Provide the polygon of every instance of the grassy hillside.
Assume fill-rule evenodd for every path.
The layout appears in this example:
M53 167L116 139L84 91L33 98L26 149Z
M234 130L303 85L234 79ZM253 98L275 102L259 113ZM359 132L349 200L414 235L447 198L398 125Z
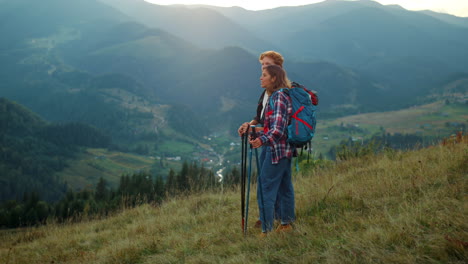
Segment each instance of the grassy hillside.
M88 149L66 168L62 171L58 173L58 176L69 184L73 189L83 189L89 186L93 189L96 184L101 176L115 188L118 185L121 175L126 174L131 174L140 170L149 171L155 161L151 158L139 155L120 152L114 152L103 149Z
M468 259L468 224L466 220L467 213L468 145L466 136L463 143L442 145L411 152L389 152L376 156L370 156L335 164L326 168L305 171L293 177L296 194L297 218L294 232L283 235L273 233L264 239L258 238L259 230L252 228L258 214L255 204L256 199L252 196L248 235L244 238L241 231L239 190L227 190L171 199L159 206L144 205L134 209L124 209L116 215L103 219L90 219L81 223L59 225L51 223L43 227L26 229L6 230L0 232L0 258L9 263L465 263Z
M446 104L442 101L438 101L430 104L415 107L396 111L378 113L374 113L358 115L338 119L334 122L338 123L341 122L368 125L381 126L385 128L388 133L412 133L425 132L428 134L437 134L446 129L445 122L459 122L463 123L468 121L468 106L465 104ZM429 124L430 126L424 126Z
M468 104L458 103L447 104L443 101L438 101L432 103L413 107L396 111L367 113L334 119L322 120L318 115L317 134L313 141L316 153L326 153L331 146L338 145L342 140L346 140L351 137L357 140L368 138L382 129L387 133L415 134L427 136L434 136L445 137L449 135L458 128L453 125L460 124L468 124Z

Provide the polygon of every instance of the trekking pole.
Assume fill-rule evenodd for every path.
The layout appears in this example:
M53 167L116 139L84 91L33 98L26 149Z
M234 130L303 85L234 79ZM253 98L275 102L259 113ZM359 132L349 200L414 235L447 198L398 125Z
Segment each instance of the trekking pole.
M262 211L261 213L263 217L262 220L262 224L265 220L265 212L264 203L262 186L260 177L261 171L258 155L258 152L256 148L255 150L256 159L257 169L257 183L259 188L260 196L260 201L262 205ZM256 132L255 130L252 134L252 136L255 140L256 136Z
M243 172L244 156L244 134L242 134L241 139L241 170L241 176L240 174L241 180L241 219L241 223L242 231L244 228L244 187L244 176Z
M245 169L246 165L246 151L247 135L243 133L242 138L242 143L241 164L241 215L242 217L241 222L242 230L244 230L245 210L245 190L246 184L245 186L246 180L246 173Z
M248 216L249 208L250 190L251 177L252 161L252 146L250 143L249 162L248 174L247 185L247 196L246 201L245 220L244 231L244 235L247 235ZM246 133L248 136L248 129Z

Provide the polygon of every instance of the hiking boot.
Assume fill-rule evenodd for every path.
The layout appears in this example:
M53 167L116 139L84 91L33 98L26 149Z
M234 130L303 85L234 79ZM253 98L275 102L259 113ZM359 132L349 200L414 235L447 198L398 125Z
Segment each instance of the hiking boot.
M260 232L259 238L265 238L269 235L268 234L267 232L262 232L261 234Z
M279 233L288 232L289 232L293 231L293 228L291 224L287 224L285 225L279 225L275 232Z
M262 224L261 220L257 220L254 226L254 228L261 228Z

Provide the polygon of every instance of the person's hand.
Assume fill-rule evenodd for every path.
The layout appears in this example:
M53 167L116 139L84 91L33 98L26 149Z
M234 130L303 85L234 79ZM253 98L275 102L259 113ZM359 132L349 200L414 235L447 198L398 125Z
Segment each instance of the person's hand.
M243 123L239 128L238 131L239 136L242 136L245 132L246 134L246 132L250 125L248 122Z
M263 143L262 142L260 139L261 138L258 138L254 140L250 140L249 142L252 146L253 148L257 148L261 147Z

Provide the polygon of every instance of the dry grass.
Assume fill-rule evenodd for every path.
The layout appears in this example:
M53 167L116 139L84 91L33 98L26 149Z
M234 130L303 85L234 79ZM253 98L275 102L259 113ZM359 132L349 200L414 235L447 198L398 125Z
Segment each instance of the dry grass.
M468 173L468 144L464 143L434 147L413 152L397 152L343 162L331 168L305 172L294 177L296 194L297 218L294 232L286 235L272 234L264 239L258 238L259 230L250 228L248 236L244 238L241 231L240 208L239 191L226 191L222 193L207 193L175 198L158 207L147 205L127 210L106 219L90 220L82 223L61 225L53 224L37 228L1 231L0 236L0 259L2 263L214 263L466 263L468 259L467 183ZM258 214L253 190L252 194L249 227L252 227Z

